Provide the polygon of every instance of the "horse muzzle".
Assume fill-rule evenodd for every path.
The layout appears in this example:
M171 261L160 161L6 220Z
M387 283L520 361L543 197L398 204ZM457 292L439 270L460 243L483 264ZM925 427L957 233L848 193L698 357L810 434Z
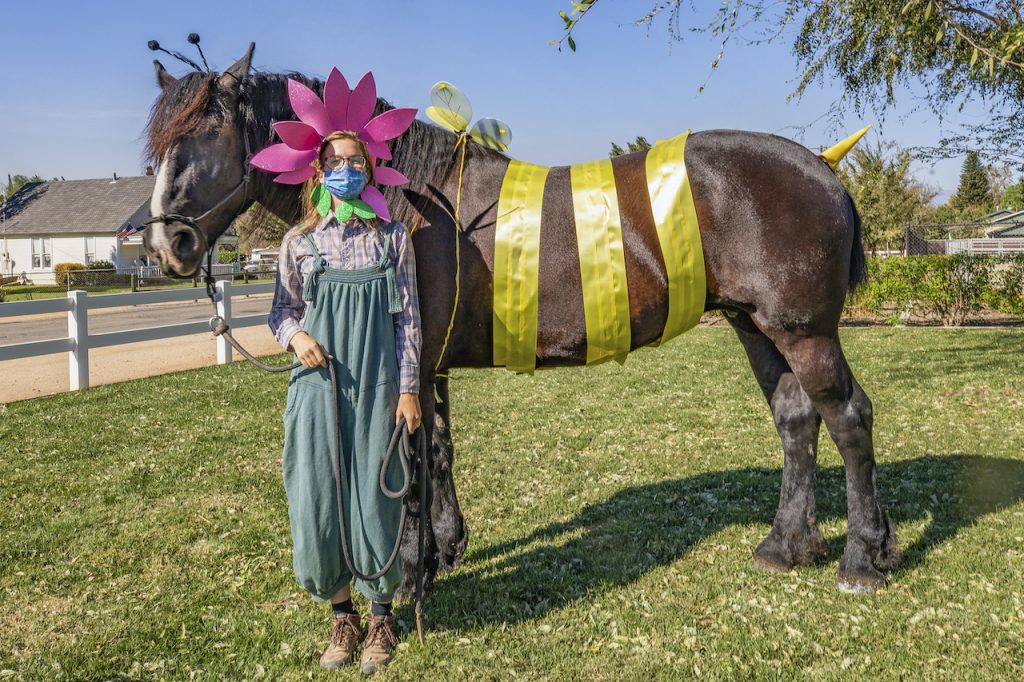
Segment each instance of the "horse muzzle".
M149 256L157 261L164 275L175 278L190 278L195 276L208 247L206 237L199 228L180 222L169 220L165 222L153 222L144 233L143 244Z

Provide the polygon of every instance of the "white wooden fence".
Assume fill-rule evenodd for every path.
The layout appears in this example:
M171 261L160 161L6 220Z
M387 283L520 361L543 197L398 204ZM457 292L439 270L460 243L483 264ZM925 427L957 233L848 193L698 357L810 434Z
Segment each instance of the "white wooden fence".
M970 238L945 240L945 254L963 254L971 256L990 255L1005 255L1024 254L1024 238Z
M0 318L58 312L67 312L68 333L67 337L0 346L0 361L39 356L64 352L68 353L70 391L89 387L89 349L165 338L169 338L211 331L207 320L94 334L88 332L88 311L93 309L206 299L205 287L198 287L133 293L112 294L89 297L87 292L79 290L70 291L66 298L0 303ZM272 293L275 285L271 282L233 286L230 281L219 281L216 286L221 295L217 313L234 329L266 324L267 314L255 314L235 317L231 315L231 296ZM223 337L216 337L218 365L230 362L232 355L231 347Z

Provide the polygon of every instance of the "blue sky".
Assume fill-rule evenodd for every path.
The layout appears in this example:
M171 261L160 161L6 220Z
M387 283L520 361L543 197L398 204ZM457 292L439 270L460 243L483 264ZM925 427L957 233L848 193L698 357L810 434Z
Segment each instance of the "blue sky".
M611 140L623 143L641 133L653 141L689 129L736 128L771 132L794 138L816 150L877 119L850 114L834 129L826 122L838 90L816 86L800 101L787 101L797 71L785 37L767 48L732 45L702 94L699 89L719 48L713 38L696 35L685 43L670 43L663 20L647 31L630 24L651 7L651 0L604 0L577 28L578 53L559 52L547 42L559 36L558 10L570 7L568 0L525 0L514 2L432 2L425 0L320 1L177 1L173 3L56 0L46 3L21 2L4 7L0 33L0 178L12 173L81 178L139 174L143 171L141 134L157 89L151 60L157 56L172 73L180 75L188 68L164 54L147 50L149 38L200 61L185 36L198 31L211 66L221 71L239 58L250 40L256 43L254 66L267 71L294 70L322 77L335 64L353 83L365 70L373 70L380 94L400 106L427 107L430 85L441 79L453 82L471 98L475 115L504 118L513 132L510 156L547 165L573 163L606 156ZM898 109L867 139L905 146L936 143L942 133L932 115L912 112L913 99L904 92ZM957 187L960 159L915 167L919 177L946 196ZM965 114L954 114L952 122L972 120ZM802 135L793 127L811 125ZM709 13L719 4L706 0Z

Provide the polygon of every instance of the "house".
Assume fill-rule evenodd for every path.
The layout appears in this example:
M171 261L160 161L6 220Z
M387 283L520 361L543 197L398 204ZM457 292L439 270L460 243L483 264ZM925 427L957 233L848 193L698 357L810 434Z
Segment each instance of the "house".
M982 221L986 223L985 230L986 237L1010 238L1008 237L1024 237L1024 211L1016 211L1008 209L1002 209L986 216Z
M0 277L23 275L34 284L51 284L55 283L54 266L67 262L87 264L96 261L110 261L118 271L155 275L143 248L141 232L118 240L117 233L129 224L139 228L150 216L150 201L155 183L155 176L120 177L28 183L0 206L0 228L3 232L0 247Z

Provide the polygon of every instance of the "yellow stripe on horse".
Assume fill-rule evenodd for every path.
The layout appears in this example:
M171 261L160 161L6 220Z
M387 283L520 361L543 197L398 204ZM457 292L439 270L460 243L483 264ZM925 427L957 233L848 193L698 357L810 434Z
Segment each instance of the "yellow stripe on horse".
M532 373L535 369L538 325L538 277L541 213L544 188L549 168L517 161L510 161L500 191L496 217L493 302L493 349L495 366L503 366L512 371Z
M695 326L700 319L704 309L706 289L705 269L700 235L692 193L684 161L684 150L689 131L665 141L660 141L647 152L646 163L647 180L654 220L665 263L668 285L668 314L665 327L660 338L648 345L657 346Z
M570 173L576 232L579 254L587 339L587 364L599 363L613 358L622 363L630 349L631 338L628 293L620 217L611 160L600 160L570 166Z

